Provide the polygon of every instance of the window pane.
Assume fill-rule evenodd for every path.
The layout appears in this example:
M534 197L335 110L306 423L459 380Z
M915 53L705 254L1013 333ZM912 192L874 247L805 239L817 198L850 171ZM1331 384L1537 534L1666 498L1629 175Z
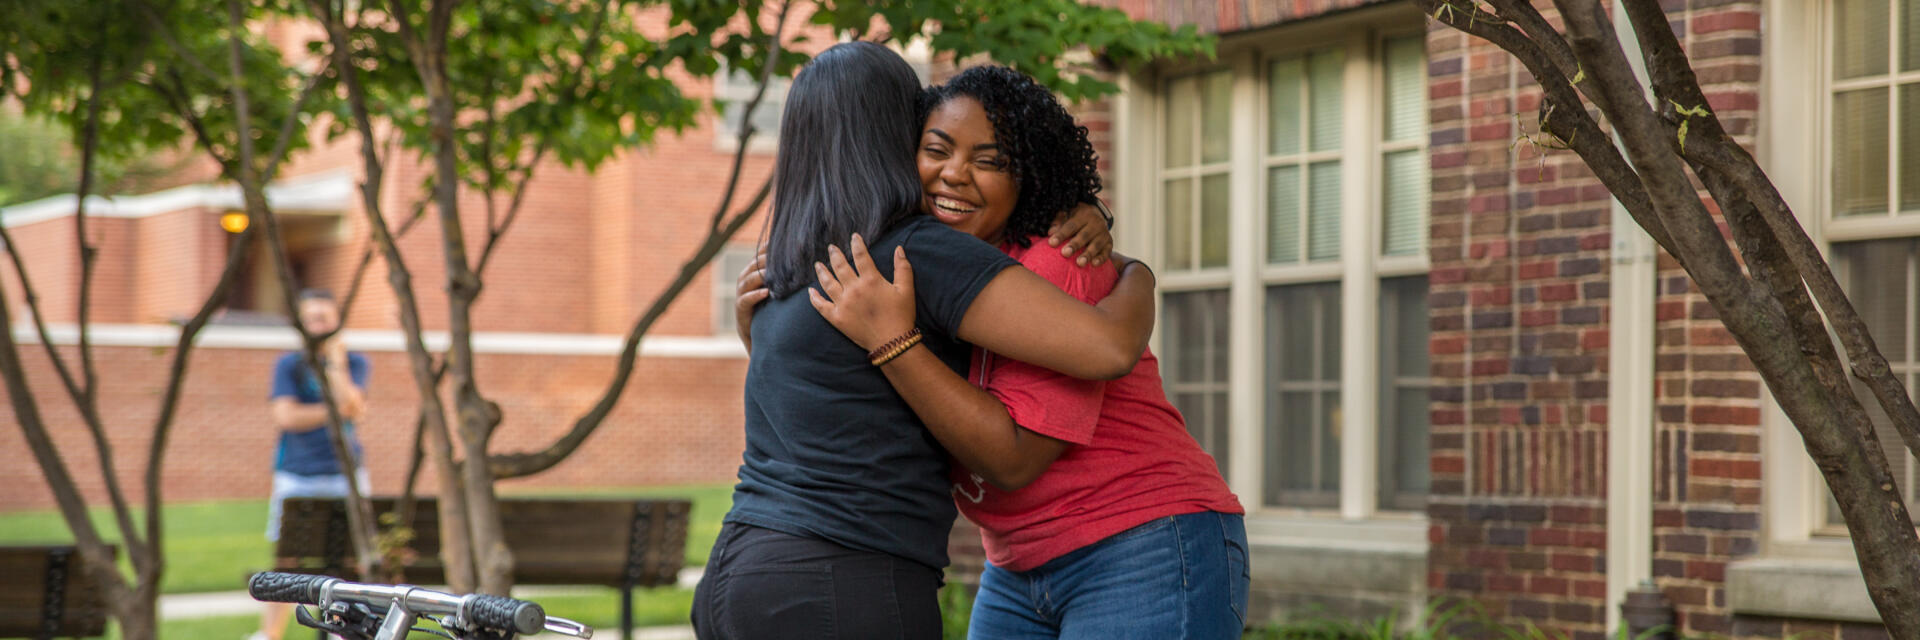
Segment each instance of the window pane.
M1920 69L1920 0L1905 0L1900 8L1901 14L1900 24L1901 60L1901 71L1909 71Z
M1204 177L1201 181L1201 268L1224 267L1228 264L1230 227L1229 218L1229 176L1223 173Z
M1426 108L1424 102L1427 78L1424 65L1424 36L1409 36L1387 40L1385 47L1385 78L1384 84L1385 130L1383 139L1389 141L1417 140L1426 134Z
M1319 480L1321 489L1335 494L1337 504L1337 493L1340 487L1342 417L1343 413L1340 408L1341 399L1338 390L1320 393L1321 414L1320 419L1320 439L1319 454L1321 458Z
M1304 59L1296 57L1274 62L1270 67L1268 80L1269 140L1268 154L1297 154L1301 149L1302 87L1305 72Z
M1204 449L1215 459L1217 468L1223 477L1229 477L1229 458L1232 449L1228 429L1229 423L1228 394L1223 390L1211 394L1207 428L1209 435L1208 445Z
M1276 355L1266 362L1269 385L1265 415L1267 463L1264 473L1268 504L1290 506L1332 506L1338 504L1339 470L1339 432L1340 284L1330 282L1268 287L1267 292L1267 353Z
M1311 151L1337 150L1342 144L1342 78L1344 70L1344 53L1338 50L1312 53L1308 58L1307 68L1309 83L1308 93L1310 102L1309 119L1310 132L1309 137Z
M1192 269L1192 179L1176 179L1164 182L1164 196L1165 226L1164 233L1167 267L1171 270Z
M1916 263L1920 258L1920 239L1902 238L1834 245L1834 254L1841 271L1848 296L1853 302L1880 350L1897 374L1902 374L1912 393L1914 362L1910 334L1916 321L1912 296ZM1866 408L1875 433L1885 450L1893 475L1900 484L1899 490L1913 505L1916 495L1915 477L1916 466L1897 430L1866 386L1856 381L1851 384L1858 399ZM1843 524L1835 505L1830 505L1830 524Z
M1209 163L1228 161L1230 153L1230 137L1232 117L1232 75L1230 71L1223 70L1204 75L1204 94L1201 99L1204 117L1201 123L1202 137L1202 162Z
M1380 332L1379 445L1379 504L1386 509L1417 509L1423 504L1428 482L1428 414L1427 276L1382 279L1380 297Z
M1228 351L1228 295L1226 290L1167 293L1164 298L1166 324L1163 329L1164 361L1168 363L1165 381L1169 394L1187 422L1188 429L1205 450L1214 457L1223 474L1227 472L1228 418L1227 407L1228 389L1226 377L1230 355Z
M1268 245L1267 250L1269 263L1296 263L1300 260L1301 169L1296 165L1274 167L1269 170L1267 195L1268 205Z
M1197 100L1196 79L1191 76L1174 80L1169 83L1166 102L1166 119L1164 125L1164 165L1169 168L1183 167L1192 164L1192 151L1195 101Z
M1308 230L1308 260L1317 261L1338 259L1340 254L1341 176L1341 166L1338 161L1314 163L1309 167Z
M1898 239L1838 244L1834 245L1834 254L1843 274L1846 292L1883 356L1896 367L1908 360L1908 323L1909 261L1913 259L1915 239Z
M1888 39L1891 16L1889 0L1835 0L1835 17L1831 42L1833 42L1834 78L1841 79L1886 74L1889 53Z
M1900 87L1900 102L1898 115L1900 119L1899 168L1900 209L1902 213L1920 213L1920 82Z
M1839 93L1834 96L1833 123L1833 210L1837 216L1872 214L1884 214L1888 211L1887 203L1889 149L1888 144L1888 92L1884 87Z
M1318 488L1315 482L1317 464L1316 450L1312 445L1315 439L1313 427L1315 409L1312 392L1280 392L1275 394L1277 413L1270 409L1268 413L1276 415L1278 422L1270 422L1270 434L1279 434L1278 440L1270 436L1272 456L1268 460L1281 461L1281 465L1268 464L1268 477L1283 476L1283 481L1277 485L1270 482L1267 495L1279 497L1273 504L1285 504L1285 492L1313 491Z
M1383 208L1383 254L1389 256L1418 255L1422 249L1427 230L1426 220L1427 188L1426 172L1427 158L1420 149L1408 150L1386 154L1382 168Z

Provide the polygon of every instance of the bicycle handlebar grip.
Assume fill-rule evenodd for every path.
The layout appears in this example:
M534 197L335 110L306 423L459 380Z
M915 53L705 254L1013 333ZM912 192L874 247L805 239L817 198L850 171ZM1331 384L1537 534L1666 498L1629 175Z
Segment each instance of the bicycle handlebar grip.
M543 608L535 603L495 595L477 595L470 598L464 617L470 622L486 628L505 630L510 629L520 634L533 634L544 630L546 616Z
M277 572L262 572L256 574L250 579L248 589L250 595L257 600L267 602L282 602L304 604L316 604L319 598L321 585L332 578L321 575L298 574Z

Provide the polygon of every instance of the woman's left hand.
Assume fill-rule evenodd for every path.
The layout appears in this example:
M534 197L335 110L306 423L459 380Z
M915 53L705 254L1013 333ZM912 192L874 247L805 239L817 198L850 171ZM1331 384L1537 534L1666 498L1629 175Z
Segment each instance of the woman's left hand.
M1076 264L1083 266L1097 266L1108 260L1113 246L1112 235L1105 218L1095 205L1081 203L1069 211L1061 213L1055 220L1048 233L1049 246L1060 247L1064 257L1076 257Z
M894 250L894 282L888 282L878 271L862 238L856 233L851 240L851 260L836 247L829 246L830 267L814 263L819 289L807 289L811 304L832 325L863 349L871 351L912 330L915 325L916 304L911 267L901 246Z

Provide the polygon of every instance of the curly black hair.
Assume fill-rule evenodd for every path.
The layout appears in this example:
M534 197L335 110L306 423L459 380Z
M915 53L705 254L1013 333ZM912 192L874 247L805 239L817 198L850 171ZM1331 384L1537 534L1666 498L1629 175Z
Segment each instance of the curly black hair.
M993 128L995 137L1019 186L1019 198L1007 221L1007 237L1021 246L1028 246L1031 236L1046 234L1056 215L1080 203L1092 203L1102 187L1096 156L1088 138L1088 130L1077 123L1049 90L1024 73L998 64L969 67L944 84L931 87L922 95L922 118L950 100L964 95L980 102Z

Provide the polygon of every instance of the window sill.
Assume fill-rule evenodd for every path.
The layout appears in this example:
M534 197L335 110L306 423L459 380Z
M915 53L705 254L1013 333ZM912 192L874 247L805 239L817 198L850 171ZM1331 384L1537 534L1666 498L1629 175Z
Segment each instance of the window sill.
M1317 590L1412 594L1424 592L1427 580L1428 522L1422 514L1384 515L1372 519L1352 521L1308 512L1278 513L1251 513L1247 518L1248 537L1252 552L1252 575L1256 582L1314 586Z
M1809 541L1803 546L1823 548L1799 557L1763 557L1731 562L1726 569L1727 607L1737 614L1790 618L1878 623L1880 618L1869 597L1858 564L1852 559L1834 559L1824 547L1843 546L1840 542Z

